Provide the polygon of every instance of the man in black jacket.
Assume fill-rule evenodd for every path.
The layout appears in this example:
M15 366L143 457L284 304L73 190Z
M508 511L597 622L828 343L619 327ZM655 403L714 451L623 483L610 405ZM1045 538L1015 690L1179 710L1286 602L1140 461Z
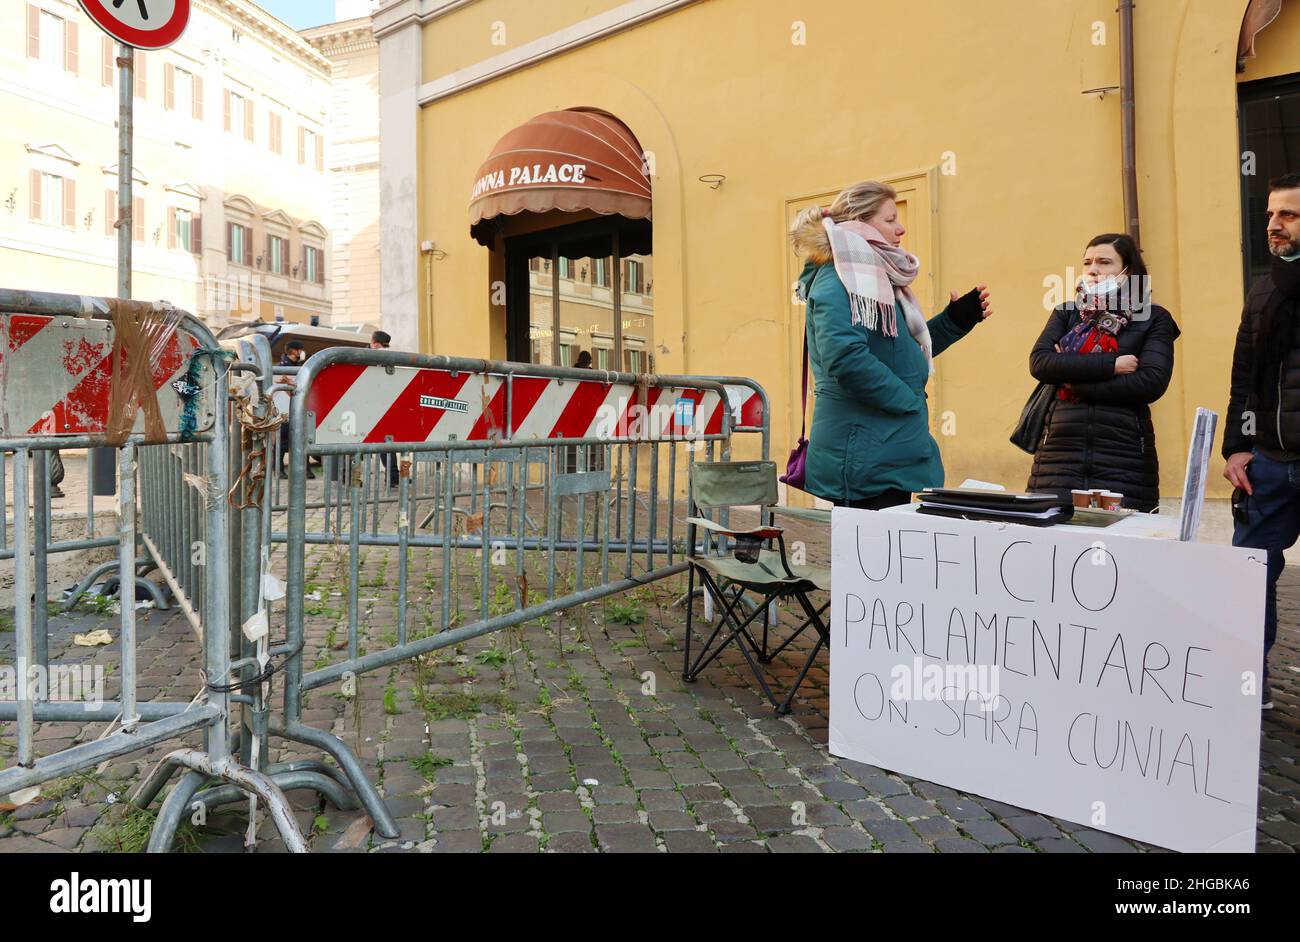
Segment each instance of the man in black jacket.
M1234 545L1266 550L1268 575L1265 620L1262 708L1273 708L1266 661L1277 632L1276 582L1285 565L1283 553L1300 538L1300 173L1290 173L1270 181L1267 215L1269 252L1273 256L1269 274L1253 285L1248 295L1237 336L1232 369L1230 397L1224 429L1225 476L1233 485Z

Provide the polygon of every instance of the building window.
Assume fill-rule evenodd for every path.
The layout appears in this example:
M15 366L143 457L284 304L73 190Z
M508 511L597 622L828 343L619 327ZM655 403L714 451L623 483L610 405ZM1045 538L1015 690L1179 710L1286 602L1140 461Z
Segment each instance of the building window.
M174 211L175 239L177 247L186 251L193 252L193 214L186 210L178 209Z
M168 245L169 249L179 249L197 255L201 254L201 223L200 216L192 211L171 207L169 211L169 230Z
M186 113L192 118L201 118L201 105L195 104L199 93L194 75L190 71L174 67L168 62L165 71L165 107L170 110Z
M559 257L559 277L562 279L573 279L573 262L566 257Z
M64 19L42 10L39 14L39 61L55 68L64 68Z
M313 131L300 126L298 144L298 160L300 165L314 168L318 171L323 171L323 149L321 136Z
M277 113L272 111L268 113L268 145L270 150L276 154L282 154L283 147L282 140L282 117Z
M42 172L32 171L32 195L31 218L53 225L75 225L74 208L65 205L70 182L58 175ZM68 217L73 217L70 222Z
M64 178L48 173L41 173L41 220L50 224L63 225L63 200Z
M51 68L77 73L79 48L77 23L72 20L66 20L28 3L27 8L27 56Z
M610 355L612 351L609 347L594 347L595 358L595 367L600 370L610 370Z
M229 90L225 90L224 103L224 129L238 135L241 134L249 142L254 142L254 112L252 102L244 97Z
M609 288L609 260L605 258L593 259L593 276L592 283L596 286Z
M645 270L641 263L629 259L625 263L625 279L624 292L631 294L645 294L644 274Z
M233 263L251 267L252 263L251 246L252 232L250 227L231 222L227 224L227 259Z
M267 235L267 269L269 273L282 275L286 273L287 255L287 240L281 236Z
M639 350L624 349L624 372L637 373L643 372L644 360L644 352Z
M304 281L319 284L324 284L323 259L323 251L315 246L304 246Z

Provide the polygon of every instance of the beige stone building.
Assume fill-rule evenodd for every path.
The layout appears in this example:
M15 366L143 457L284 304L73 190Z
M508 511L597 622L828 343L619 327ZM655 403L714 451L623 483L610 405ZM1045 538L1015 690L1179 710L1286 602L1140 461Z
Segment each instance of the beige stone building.
M378 0L337 0L335 23L305 30L300 34L331 63L331 87L327 106L329 150L325 160L331 203L332 256L330 262L334 324L343 325L381 324L379 250L379 48L372 31L370 15Z
M134 166L133 295L141 299L165 299L205 317L212 325L253 318L331 322L332 268L328 112L334 91L329 60L310 42L248 0L196 0L185 36L167 50L136 52ZM117 92L116 49L73 0L9 0L0 6L0 214L0 283L7 287L111 295L116 286Z

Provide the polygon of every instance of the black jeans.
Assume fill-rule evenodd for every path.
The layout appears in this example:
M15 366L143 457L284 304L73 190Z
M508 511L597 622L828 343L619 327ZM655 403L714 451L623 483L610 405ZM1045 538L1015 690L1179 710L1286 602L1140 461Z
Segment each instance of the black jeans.
M859 509L878 510L910 503L912 496L910 492L896 489L888 489L880 494L867 498L855 500L836 500L831 502L836 506Z

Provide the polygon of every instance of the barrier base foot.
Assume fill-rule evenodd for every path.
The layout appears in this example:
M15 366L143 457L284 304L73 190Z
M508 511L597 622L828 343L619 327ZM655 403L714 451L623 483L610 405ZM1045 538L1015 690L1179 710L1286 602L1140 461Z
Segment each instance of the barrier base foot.
M189 769L162 803L146 850L151 853L164 853L170 850L182 818L196 801L209 807L209 799L199 791L212 780L226 783L213 790L212 803L218 804L252 795L264 802L287 849L292 853L305 853L308 847L282 791L273 777L247 768L230 759L215 761L205 753L194 749L180 749L169 753L149 775L132 801L144 808L176 769ZM325 784L315 780L316 773L298 774L294 779L295 784L309 782L306 787L317 788Z
M338 737L297 722L289 722L283 725L271 724L269 732L273 735L320 749L333 757L342 771L358 800L373 822L376 833L387 839L395 839L400 836L400 830L374 786L369 780L359 760L349 747Z

